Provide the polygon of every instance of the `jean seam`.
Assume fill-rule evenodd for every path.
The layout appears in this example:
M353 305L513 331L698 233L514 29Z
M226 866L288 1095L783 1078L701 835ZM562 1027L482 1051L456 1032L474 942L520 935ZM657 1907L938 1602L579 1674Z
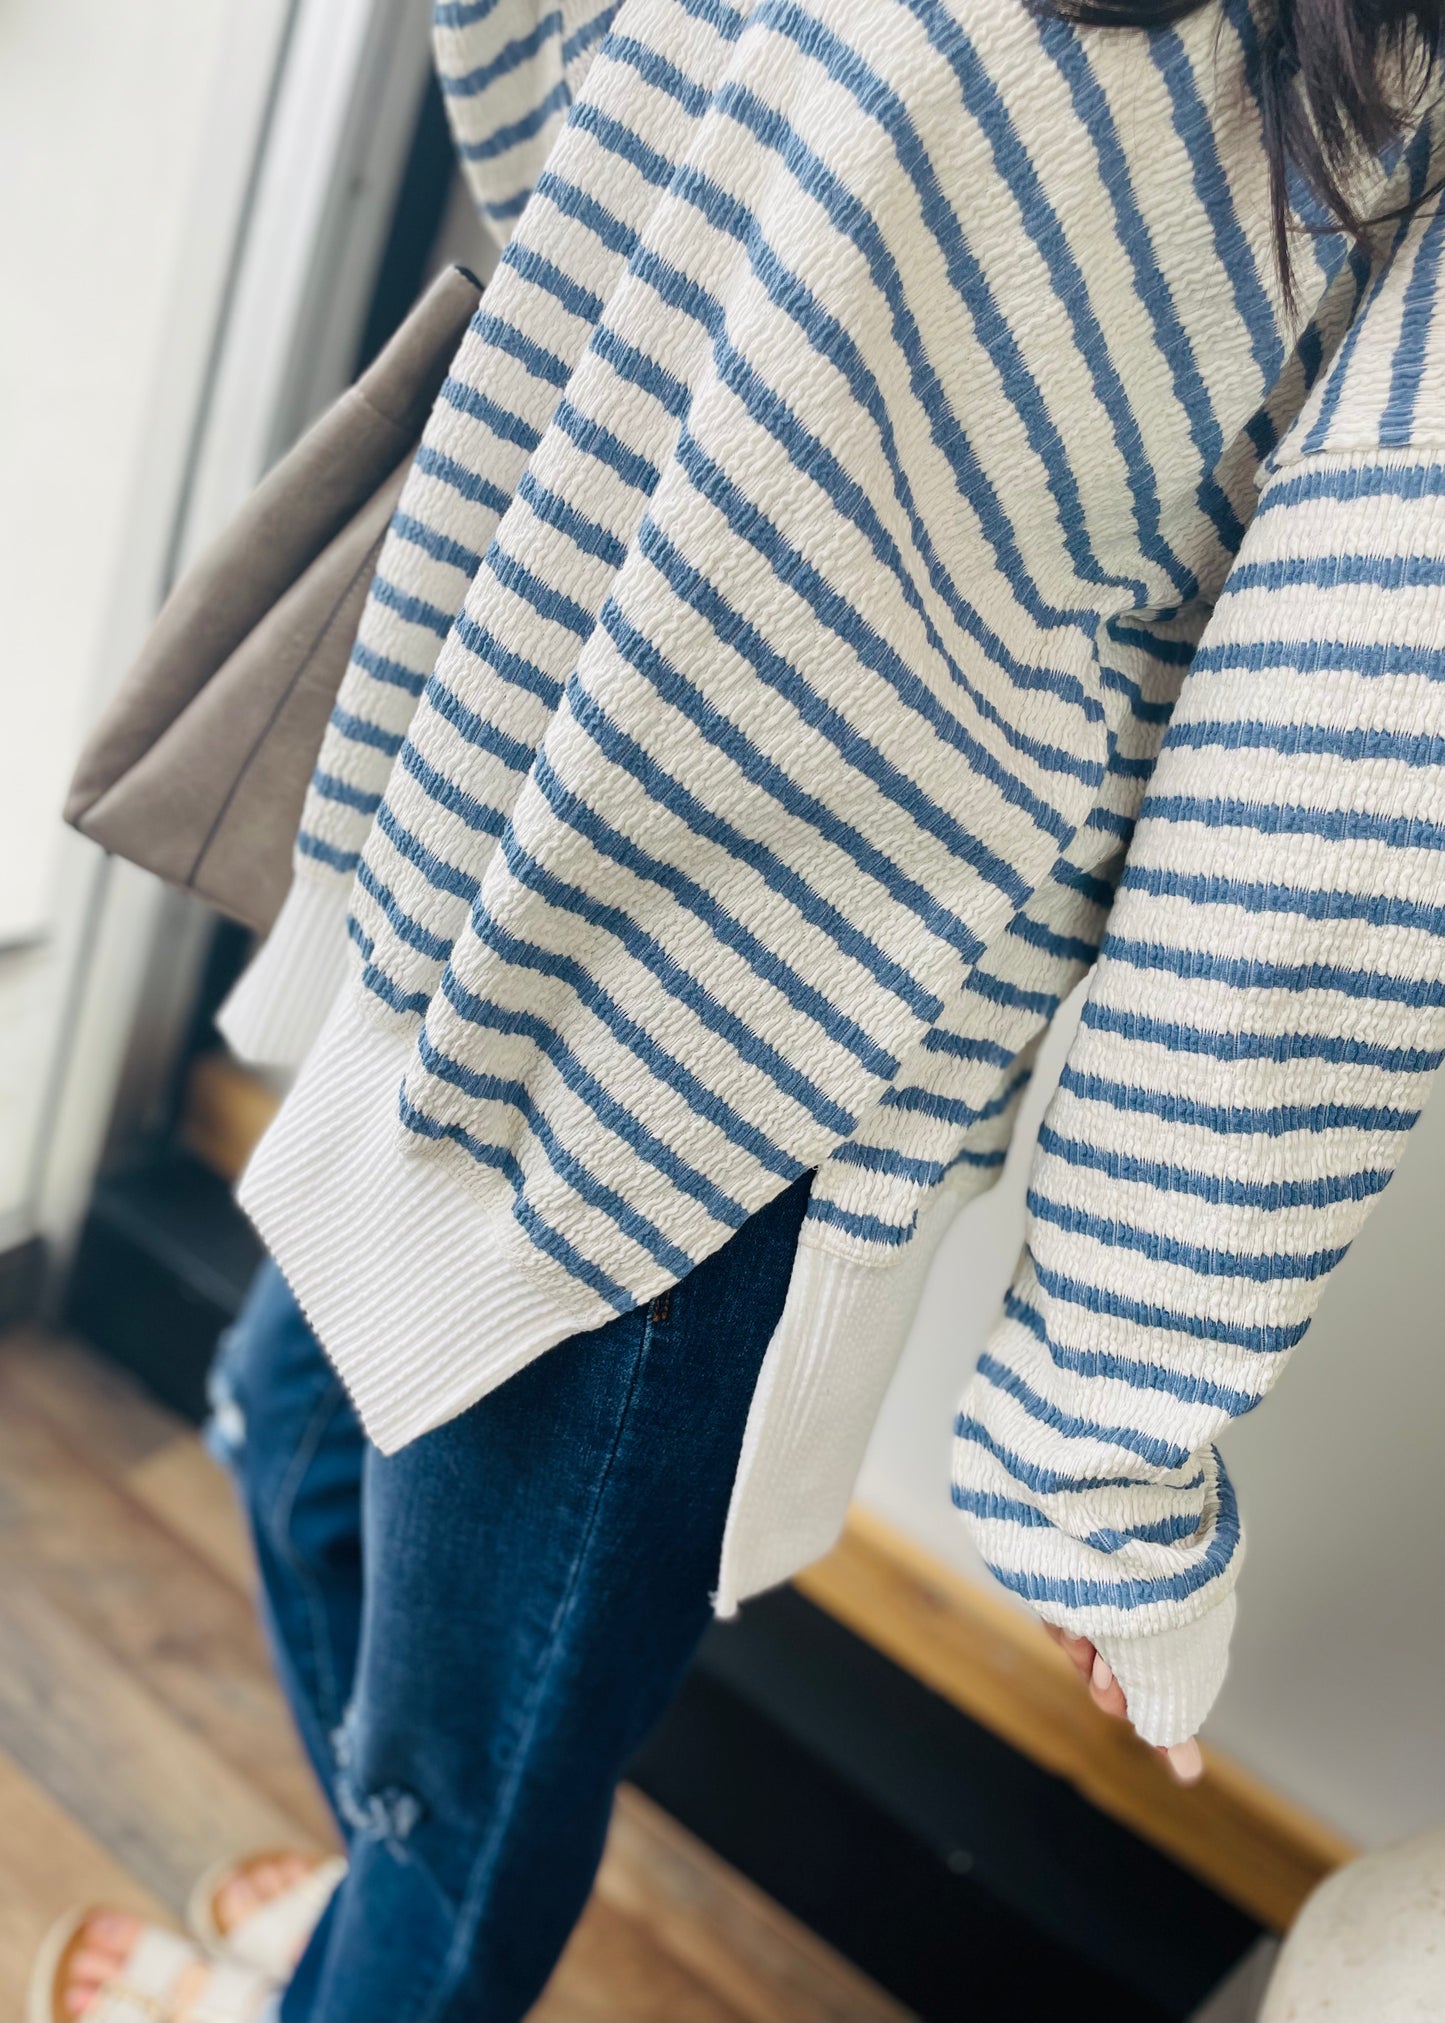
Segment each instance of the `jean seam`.
M458 1912L453 1943L443 1964L434 2002L425 2010L422 2023L433 2023L453 1991L469 1956L479 1903L514 1812L517 1795L523 1781L549 1677L556 1660L566 1625L576 1600L582 1569L596 1537L599 1517L645 1363L652 1344L653 1320L649 1309L622 1405L588 1516L530 1688L513 1763L493 1815L492 1830L472 1865Z

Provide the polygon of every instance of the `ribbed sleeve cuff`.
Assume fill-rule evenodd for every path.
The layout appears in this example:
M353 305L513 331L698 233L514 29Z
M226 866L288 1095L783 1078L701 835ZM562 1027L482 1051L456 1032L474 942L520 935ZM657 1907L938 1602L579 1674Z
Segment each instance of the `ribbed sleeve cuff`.
M267 939L223 1004L215 1022L230 1048L242 1060L255 1066L296 1071L317 1038L347 973L349 944L346 927L351 881L333 874L312 877L299 870Z
M341 992L295 1084L243 1176L238 1198L283 1272L356 1405L367 1434L388 1454L455 1416L558 1341L612 1318L612 1309L535 1249L516 1225L507 1200L486 1204L454 1162L466 1155L417 1140L399 1123L397 1098L415 1043L411 1026L373 1024L353 988Z
M1092 1640L1124 1692L1131 1724L1146 1743L1169 1747L1199 1733L1225 1678L1236 1609L1233 1590L1220 1603L1185 1625L1134 1637L1104 1635Z

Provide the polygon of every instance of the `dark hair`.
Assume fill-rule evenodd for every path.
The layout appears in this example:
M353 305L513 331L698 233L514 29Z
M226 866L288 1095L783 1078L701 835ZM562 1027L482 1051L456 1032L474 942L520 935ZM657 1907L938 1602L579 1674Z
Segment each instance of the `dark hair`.
M1405 6L1397 0L1273 0L1262 24L1257 83L1271 172L1273 236L1285 290L1290 283L1288 170L1292 165L1337 225L1357 238L1381 219L1361 217L1351 187L1361 162L1404 134L1435 72L1445 21L1443 0L1420 0ZM1040 0L1041 10L1081 25L1160 28L1198 11L1207 0Z

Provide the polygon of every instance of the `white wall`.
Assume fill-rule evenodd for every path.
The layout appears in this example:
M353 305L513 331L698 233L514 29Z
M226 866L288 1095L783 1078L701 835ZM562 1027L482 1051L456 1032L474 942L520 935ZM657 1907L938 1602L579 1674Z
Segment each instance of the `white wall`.
M215 293L255 137L257 65L240 59L236 31L245 0L7 0L0 20L0 286L0 430L6 480L0 487L0 1244L23 1232L33 1214L40 1136L52 1088L74 954L84 936L95 854L63 834L57 813L80 736L100 690L125 664L153 603L195 395L204 377ZM137 524L148 517L160 527L143 581L124 582L128 556L139 559ZM209 205L214 227L195 274L177 271L195 251L195 215ZM277 8L252 2L249 37L265 16L274 36ZM166 368L175 411L156 406L156 379ZM260 79L268 73L275 49L260 48Z
M1276 1785L1364 1842L1379 1842L1445 1821L1445 1237L1445 1101L1437 1098L1411 1140L1399 1173L1326 1293L1320 1315L1273 1394L1221 1442L1239 1493L1248 1542L1232 1668L1207 1735ZM865 1464L859 1498L961 1571L989 1580L949 1502L950 1429L959 1396L1011 1274L1022 1242L1024 1186L1034 1134L1073 1030L1076 1006L1070 1006L1051 1035L1002 1182L961 1216L947 1238Z

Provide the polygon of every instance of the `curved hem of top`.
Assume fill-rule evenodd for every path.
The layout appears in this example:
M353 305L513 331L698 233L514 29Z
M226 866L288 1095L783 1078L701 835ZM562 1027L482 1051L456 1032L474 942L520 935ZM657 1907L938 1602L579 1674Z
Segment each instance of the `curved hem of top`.
M237 1198L287 1279L356 1406L367 1436L388 1454L461 1413L551 1346L612 1318L613 1308L569 1282L567 1303L539 1281L559 1269L530 1248L506 1214L506 1229L441 1157L417 1156L398 1123L396 1098L415 1043L413 1030L373 1024L351 990L343 990L282 1109L261 1141L241 1181Z

